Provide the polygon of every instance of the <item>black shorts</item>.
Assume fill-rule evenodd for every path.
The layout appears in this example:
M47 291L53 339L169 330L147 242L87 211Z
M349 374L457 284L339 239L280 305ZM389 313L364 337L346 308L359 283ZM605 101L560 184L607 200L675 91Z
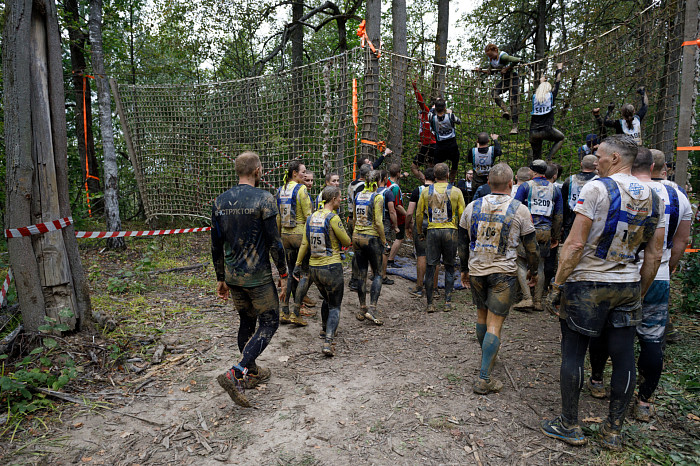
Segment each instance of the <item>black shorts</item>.
M416 257L426 257L427 243L425 236L424 235L422 241L418 235L415 227L415 223L414 221L413 238L414 244ZM423 234L426 235L427 231L428 223L424 221L423 226Z
M458 166L460 156L459 147L455 138L448 139L450 140L438 142L436 146L435 156L434 160L435 164L450 161L452 170L456 170Z
M473 302L477 309L486 309L496 315L504 317L508 315L515 298L517 287L517 277L513 275L509 275L498 273L482 276L470 276L470 280Z
M412 162L418 166L426 165L431 166L434 164L435 152L435 144L427 145L421 144L418 153Z
M429 230L425 233L426 239L426 258L428 266L436 266L440 264L440 258L445 266L454 266L457 253L458 239L458 230L451 228L434 228Z
M400 224L399 226L398 224L399 231L400 232L396 233L396 239L401 240L403 240L405 237L405 224Z
M561 297L560 318L565 320L570 330L592 337L598 337L606 326L615 328L635 326L642 321L642 310L640 282L620 283L583 281L565 283Z
M279 313L279 301L277 289L273 281L266 284L253 287L244 287L228 284L233 303L238 312L251 318L255 318L265 312L270 311L275 313Z

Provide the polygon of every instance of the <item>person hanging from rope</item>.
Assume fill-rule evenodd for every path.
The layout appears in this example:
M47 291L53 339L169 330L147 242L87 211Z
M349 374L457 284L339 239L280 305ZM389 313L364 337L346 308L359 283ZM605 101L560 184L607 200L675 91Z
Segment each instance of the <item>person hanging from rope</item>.
M355 197L352 222L354 226L352 241L355 259L353 275L358 276L358 297L360 305L360 309L356 316L358 320L368 320L378 325L383 325L377 304L382 288L382 259L386 244L384 221L384 196L376 192L381 177L379 171L373 170L366 177L365 189ZM366 303L368 266L372 268L373 276L370 291L370 303L369 308Z
M253 152L244 152L235 159L235 169L239 179L239 184L217 197L212 206L211 250L217 281L217 295L226 301L230 295L239 316L238 345L242 359L230 369L217 377L217 381L237 405L251 407L243 389L250 389L270 379L271 371L257 365L256 360L268 345L279 325L279 298L272 276L270 255L274 261L280 277L278 285L283 296L286 292L287 266L285 260L285 253L277 225L278 209L273 196L268 192L258 188L262 174L262 166L258 155Z
M609 127L615 129L616 134L625 134L634 138L638 145L642 145L642 132L641 125L648 109L648 96L644 86L640 86L636 91L641 97L641 105L639 111L635 112L634 106L630 103L624 104L620 110L620 114L621 118L616 120L611 119L615 106L614 102L609 104L607 114L601 119L599 108L593 109L593 113L599 126Z
M449 177L450 184L454 182L458 169L460 154L456 138L456 125L461 124L461 120L453 113L451 109L447 109L445 99L439 98L435 101L434 112L429 112L429 117L430 125L436 139L436 150L434 160L435 164L449 162L451 163Z
M420 183L425 183L424 174L420 171L420 167L424 166L429 168L434 166L434 162L436 147L436 138L432 131L429 119L429 115L431 108L426 104L422 95L417 88L416 81L412 82L418 107L420 147L418 153L412 162L411 169L412 174L422 182Z
M543 277L545 260L551 252L559 243L563 213L563 204L560 190L554 184L549 182L546 177L548 166L546 162L540 159L534 159L530 166L532 173L533 179L521 185L514 198L527 206L532 215L536 231L537 240L540 252L540 258L538 275ZM542 298L545 286L544 280L538 281L533 299L533 310L542 311ZM522 308L526 303L520 302L515 307Z
M398 266L394 260L401 246L405 237L406 227L406 211L403 205L403 194L399 185L399 181L401 174L401 166L397 163L392 163L389 167L389 177L387 186L393 193L395 200L395 208L397 220L397 225L399 230L396 234L396 238L391 245L391 249L388 256L387 266L394 268Z
M522 60L517 57L508 55L506 52L500 51L495 44L490 43L485 47L485 52L489 60L489 67L485 70L478 68L474 71L490 73L496 71L501 73L501 79L492 90L492 96L495 102L502 110L502 117L507 120L512 119L512 128L509 134L518 134L519 106L519 76L512 68ZM510 113L500 96L509 91Z
M542 145L543 141L550 141L554 143L549 152L547 160L551 161L553 157L562 146L565 138L564 134L553 126L554 122L554 103L558 93L562 74L563 64L558 62L556 70L555 84L553 89L543 73L540 79L540 83L532 99L532 107L529 140L532 150L532 159L542 159Z
M631 171L638 152L638 146L632 137L625 135L611 135L602 142L597 153L600 178L588 182L582 189L575 208L576 218L561 252L558 270L545 304L548 311L559 318L562 337L560 383L562 402L561 416L541 422L541 430L544 435L575 445L585 445L586 439L578 421L578 406L583 380L585 355L591 338L605 334L613 365L609 413L599 430L604 447L617 450L622 448L621 432L625 416L636 385L636 375L634 355L634 335L642 313L641 299L646 295L660 265L665 231L664 203L655 192L632 175ZM644 260L641 270L636 262L639 249L644 249Z
M396 239L396 235L400 230L398 226L398 219L396 205L397 202L393 190L386 186L389 178L389 173L385 170L381 170L379 186L377 193L381 194L384 198L384 205L385 209L383 215L383 221L386 241L388 246L384 251L382 258L382 281L383 285L391 285L395 282L388 278L386 270L388 263L388 256L390 252L390 248Z
M513 181L513 170L505 163L499 163L492 168L489 174L491 193L469 204L462 214L459 225L459 249L462 285L466 288L470 287L477 314L476 335L482 351L481 370L473 388L475 393L484 395L501 390L504 384L490 375L501 344L501 329L515 298L517 280L516 249L521 242L527 251L528 279L533 286L538 279L537 275L539 258L535 230L529 210L520 202L510 197Z
M289 270L286 293L283 299L280 322L284 324L292 323L297 326L304 326L308 325L301 315L299 307L292 302L290 306L290 299L293 294L295 298L299 283L291 277L301 244L306 219L312 212L312 204L306 187L304 183L306 179L306 166L298 160L293 160L288 164L288 168L284 178L284 185L277 190L277 202L280 214L278 218L278 222L285 251ZM308 277L308 260L304 260L304 274ZM293 311L290 316L290 307Z
M310 250L310 278L317 286L323 299L321 308L322 322L322 329L319 336L325 340L322 349L323 354L330 357L334 356L333 340L340 320L340 310L344 289L343 270L340 255L340 246L350 246L351 240L343 227L339 217L335 212L339 208L341 201L341 191L339 187L333 186L326 186L321 193L322 198L319 209L308 218L305 227L304 235L293 274L294 278L300 280L303 272L300 257Z
M421 186L416 187L411 194L406 216L406 234L413 239L415 255L416 255L416 287L410 291L411 295L418 298L424 298L423 286L426 269L426 249L427 247L425 237L421 240L418 235L414 233L413 219L420 196L424 189L435 183L434 168L427 168L423 173L425 184ZM433 283L434 289L437 290L438 284L439 272L436 267ZM427 231L428 227L428 216L424 214L422 231Z
M434 168L435 183L422 191L416 209L416 230L420 241L426 241L426 252L427 268L424 283L427 301L426 312L431 313L436 311L433 301L433 279L441 257L445 272L445 295L444 312L452 310L451 296L454 286L454 268L457 250L458 223L465 207L464 201L461 191L448 183L448 166L443 163L437 163ZM428 227L426 232L423 228L423 219L426 212L428 217Z
M480 186L487 184L489 171L496 161L502 154L500 143L498 140L498 134L489 134L485 132L480 132L477 137L477 145L470 150L468 158L468 163L472 164L474 173L472 187L472 192L476 192ZM490 140L493 140L493 145L489 144Z

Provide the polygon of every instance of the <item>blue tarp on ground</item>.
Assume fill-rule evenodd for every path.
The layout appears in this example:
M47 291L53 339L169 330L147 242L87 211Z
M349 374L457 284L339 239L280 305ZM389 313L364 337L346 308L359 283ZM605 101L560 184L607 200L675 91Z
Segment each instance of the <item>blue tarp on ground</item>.
M416 282L417 276L415 259L397 256L394 262L402 267L387 267L387 273L395 275ZM463 288L460 281L459 264L455 265L455 289L461 289ZM444 279L444 270L441 266L439 277L438 288L444 288L445 284Z

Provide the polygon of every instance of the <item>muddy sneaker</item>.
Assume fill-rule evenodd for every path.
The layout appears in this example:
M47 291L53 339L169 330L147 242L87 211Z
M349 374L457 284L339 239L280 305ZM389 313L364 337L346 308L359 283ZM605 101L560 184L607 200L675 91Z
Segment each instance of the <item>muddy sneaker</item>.
M325 339L326 335L326 332L323 328L319 333L319 338L324 339Z
M622 435L621 434L621 429L615 429L610 423L607 419L602 423L602 425L599 432L602 440L602 445L607 449L615 451L622 451L623 447Z
M241 384L244 389L253 389L258 385L269 381L271 374L271 370L264 368L258 366L255 372L249 370L246 376L243 380Z
M365 319L365 315L367 311L367 307L366 306L362 306L358 312L357 311L356 316L357 320L362 321Z
M533 302L531 298L529 299L523 300L518 303L514 305L514 309L519 310L523 310L528 309L533 307Z
M387 278L389 277L384 277L382 280L382 284L385 285L392 285L395 283L394 280Z
M316 306L316 302L307 296L306 295L303 299L302 303L308 307L312 308Z
M669 320L666 326L665 331L665 342L671 344L676 343L680 341L681 337L680 333L671 320Z
M296 314L292 314L290 317L290 323L294 324L294 325L299 327L303 327L308 325L308 323L301 315L297 316Z
M590 390L591 396L595 398L602 399L607 397L606 389L605 389L603 381L594 381L590 378L588 378L586 384L589 390Z
M434 299L438 299L440 298L440 294L439 290L435 289L433 295Z
M288 313L281 312L280 315L280 319L279 319L281 324L290 324L291 322L290 314Z
M569 444L577 446L583 445L586 443L586 439L581 428L577 425L570 427L566 427L560 416L552 420L543 420L540 425L541 430L543 434L549 437L564 441Z
M409 291L410 295L417 298L422 298L424 297L424 293L422 288L415 288Z
M307 308L305 305L301 307L300 314L301 316L310 317L315 317L318 311Z
M334 355L334 351L332 346L332 342L328 341L325 341L322 349L322 353L326 356L329 357L333 357Z
M431 303L426 305L426 312L428 313L432 313L436 312L436 308L435 304Z
M642 404L637 397L634 404L634 415L635 419L644 422L649 422L651 418L652 412L652 405L648 403Z
M231 369L225 373L218 376L217 379L218 384L225 390L233 401L238 405L244 407L251 407L251 405L244 393L243 380L236 377L234 371Z
M451 302L445 302L444 305L443 310L444 312L448 312L452 311L453 307Z
M532 309L536 312L541 312L545 309L544 308L541 302L535 301L533 301Z
M359 287L356 281L352 280L351 280L349 284L349 290L352 292L357 292L359 289Z
M503 384L498 380L492 377L489 382L481 378L478 378L473 387L473 392L479 394L485 395L492 392L497 393L503 388Z
M379 326L383 325L383 321L379 318L379 314L375 306L370 306L366 312L364 317Z

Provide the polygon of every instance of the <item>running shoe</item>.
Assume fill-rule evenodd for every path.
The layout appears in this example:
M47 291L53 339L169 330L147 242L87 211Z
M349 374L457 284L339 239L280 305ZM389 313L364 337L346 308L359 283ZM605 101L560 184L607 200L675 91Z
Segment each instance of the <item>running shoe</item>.
M533 302L532 309L537 312L541 312L544 311L544 306L543 308L542 302L534 301Z
M424 293L422 288L415 288L409 291L409 293L414 297L418 298L422 298L424 297Z
M566 427L560 415L559 417L552 420L543 420L540 425L542 433L549 437L564 441L569 444L577 446L583 445L586 443L586 439L580 426L576 425L571 427Z
M449 301L444 303L443 311L445 312L449 312L453 310L452 303Z
M666 343L671 344L676 343L681 340L681 336L679 330L675 326L671 320L669 320L666 326L665 331L665 339Z
M319 338L324 339L325 339L326 333L326 331L322 329L319 333ZM363 317L364 319L364 316Z
M533 307L533 302L531 298L529 299L523 300L514 305L514 309L519 311L521 310L528 309Z
M615 451L621 451L623 448L623 442L621 432L621 425L619 429L615 429L610 423L607 419L602 423L602 425L599 432L601 437L602 445L607 449Z
M489 382L481 378L478 378L473 387L473 392L479 394L485 395L492 392L495 393L499 392L503 387L502 382L492 377Z
M279 319L281 324L290 324L291 322L290 314L288 313L281 312L280 315L280 319Z
M334 356L334 352L331 341L325 341L322 349L322 353L326 356L328 357L332 357Z
M356 280L351 279L349 283L349 290L352 292L356 292L359 290L359 286Z
M586 384L589 390L590 390L591 396L595 398L602 399L607 397L607 393L603 381L593 381L592 378L588 378Z
M225 373L218 376L217 381L221 387L225 390L233 401L240 406L245 407L251 407L251 405L244 393L243 380L242 378L237 378L233 369L230 369Z
M255 371L249 370L242 382L242 387L245 389L253 389L258 385L262 383L266 383L270 378L271 374L271 370L258 366Z
M387 278L389 277L384 277L382 280L382 284L385 285L392 285L395 283L394 280Z
M383 321L379 318L379 314L375 306L370 306L366 312L364 316L367 319L371 321L375 324L379 326L383 325Z
M356 316L357 320L362 321L365 319L365 315L367 311L367 307L366 306L362 306L358 312L357 311Z
M644 405L641 404L639 398L636 398L634 405L634 417L638 420L644 422L649 422L651 418L652 414L652 405L648 403Z
M426 305L426 312L428 313L432 313L436 312L436 309L435 304L431 303Z
M294 325L299 327L303 327L308 325L308 323L301 315L297 316L296 314L292 314L290 317L290 323L294 324Z

